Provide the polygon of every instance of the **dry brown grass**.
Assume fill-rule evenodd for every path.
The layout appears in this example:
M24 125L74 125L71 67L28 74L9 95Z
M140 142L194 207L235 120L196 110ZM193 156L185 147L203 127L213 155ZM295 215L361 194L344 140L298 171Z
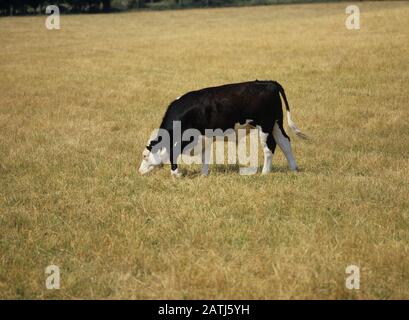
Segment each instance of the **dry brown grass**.
M262 7L92 15L62 16L62 30L46 31L43 17L0 18L0 298L335 298L409 298L408 218L409 168L408 156L409 2L361 3L361 31L349 31L344 27L346 4L287 5ZM303 171L297 174L289 173L282 153L278 149L274 157L274 171L269 176L242 177L233 169L221 166L212 169L209 178L198 178L199 166L183 167L189 174L181 180L171 179L168 167L143 178L137 172L141 152L152 129L156 128L169 101L187 91L212 85L256 79L278 79L286 89L295 120L314 139L308 143L293 139L294 152ZM361 290L351 292L345 288L345 267L355 263L361 267ZM61 267L61 290L45 290L45 266L55 264Z

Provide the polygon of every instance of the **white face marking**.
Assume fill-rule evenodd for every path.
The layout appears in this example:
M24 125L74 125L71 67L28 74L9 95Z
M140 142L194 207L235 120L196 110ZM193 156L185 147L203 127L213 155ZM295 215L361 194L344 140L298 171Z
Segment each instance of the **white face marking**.
M141 164L139 168L139 171L141 174L145 174L151 171L156 167L163 163L161 157L160 152L153 153L146 149L145 149L142 154L143 158Z

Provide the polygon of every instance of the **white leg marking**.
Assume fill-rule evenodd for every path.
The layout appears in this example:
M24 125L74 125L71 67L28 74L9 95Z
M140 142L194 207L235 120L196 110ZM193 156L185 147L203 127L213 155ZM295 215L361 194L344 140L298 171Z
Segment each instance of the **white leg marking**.
M181 172L180 174L177 167L175 170L171 170L171 175L178 178L182 176Z
M272 158L273 154L267 145L267 141L268 133L264 133L261 128L262 127L257 126L257 127L259 131L259 136L263 150L264 154L264 162L262 172L262 174L266 174L272 171Z
M283 134L277 123L275 123L273 130L273 136L276 142L279 146L283 152L288 162L290 170L294 171L298 169L297 166L296 162L293 155L290 142Z

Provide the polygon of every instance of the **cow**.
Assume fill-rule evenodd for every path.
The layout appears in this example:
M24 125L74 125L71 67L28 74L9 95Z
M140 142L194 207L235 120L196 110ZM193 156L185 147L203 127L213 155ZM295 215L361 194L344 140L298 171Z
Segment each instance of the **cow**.
M235 128L237 124L248 124L257 128L264 154L263 174L270 172L272 168L272 157L278 143L287 160L290 170L297 172L298 168L293 155L289 137L286 133L283 126L283 113L280 93L285 103L288 125L298 137L306 139L306 135L302 133L292 120L289 105L283 88L278 82L269 80L262 81L257 80L253 81L229 84L192 91L187 93L170 103L159 128L168 131L170 138L173 142L174 130L173 122L180 121L181 133L188 129L195 129L204 137L207 129L220 129L224 131ZM160 137L156 137L149 141L142 154L143 158L139 170L141 174L146 174L169 159L171 166L171 174L178 177L182 175L178 171L177 159L191 141L180 141L180 146L176 147L177 143L172 143L167 146L158 147L161 141ZM208 163L202 153L202 175L208 175Z

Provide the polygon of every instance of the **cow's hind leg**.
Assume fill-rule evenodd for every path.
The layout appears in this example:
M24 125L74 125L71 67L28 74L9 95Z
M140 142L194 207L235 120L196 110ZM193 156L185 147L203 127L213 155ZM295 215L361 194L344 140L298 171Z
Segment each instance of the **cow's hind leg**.
M274 125L273 129L273 133L274 139L279 146L283 152L288 162L290 170L294 171L298 170L298 168L292 152L292 150L289 137L287 135L284 130L282 123L282 121L280 125L277 121Z
M272 171L272 158L276 147L276 143L273 137L271 128L266 128L258 127L259 132L259 136L263 150L264 156L264 162L262 170L262 174L266 174Z

